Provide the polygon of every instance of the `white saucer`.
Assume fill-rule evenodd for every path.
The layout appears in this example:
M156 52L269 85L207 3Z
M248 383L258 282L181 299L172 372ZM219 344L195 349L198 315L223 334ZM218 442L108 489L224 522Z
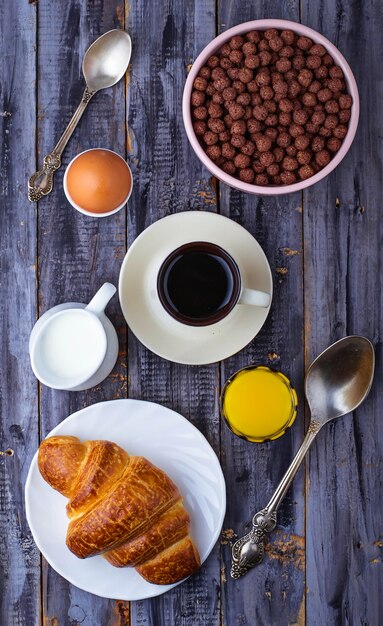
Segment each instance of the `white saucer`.
M166 217L156 222L141 233L130 247L122 264L119 280L119 297L123 313L127 323L138 339L148 348L165 359L184 364L202 365L222 360L241 350L257 335L266 320L270 307L264 308L247 305L237 305L223 321L204 327L192 327L176 321L164 310L157 295L156 280L158 271L164 259L176 248L191 241L208 241L223 247L237 261L243 280L243 286L267 292L272 296L272 274L266 257L260 245L250 233L237 223L223 216L214 213L195 211L190 211Z
M119 347L117 334L113 325L104 312L98 316L105 330L107 341L107 350L103 361L100 367L91 378L81 385L68 389L68 391L83 391L95 387L105 380L113 369L118 357ZM32 330L29 341L29 353L31 353L31 349L39 330L46 320L54 314L60 311L72 308L76 308L85 309L87 305L80 303L70 302L57 305L45 312L37 321Z
M73 435L83 440L94 439L107 439L117 443L133 455L142 455L166 472L179 488L191 519L191 534L199 551L202 563L206 560L220 535L226 508L226 494L224 477L216 454L200 431L181 415L163 406L150 402L122 399L92 405L69 416L47 435ZM65 543L68 521L65 509L67 499L49 486L39 473L36 453L31 463L25 487L25 499L27 520L36 544L51 566L66 579L81 589L103 597L124 600L139 600L163 594L176 585L156 585L148 583L132 568L114 568L101 555L81 560L70 552Z

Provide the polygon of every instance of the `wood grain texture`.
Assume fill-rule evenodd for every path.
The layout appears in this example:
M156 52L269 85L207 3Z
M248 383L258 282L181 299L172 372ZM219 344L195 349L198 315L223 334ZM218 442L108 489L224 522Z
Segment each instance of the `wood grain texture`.
M307 614L313 624L360 624L377 625L381 623L383 612L381 592L383 582L381 561L382 535L382 431L379 427L382 377L382 301L381 280L382 220L382 116L381 111L382 83L379 79L383 57L382 33L383 15L381 3L361 3L354 1L350 2L302 3L302 20L308 25L320 31L334 43L347 58L355 74L361 97L361 118L356 138L346 158L326 180L305 192L304 207L306 243L305 250L306 351L308 361L334 341L347 334L362 334L371 339L375 346L377 359L376 379L369 398L353 415L340 419L322 430L309 458L307 506Z
M90 218L75 211L66 201L62 188L63 171L71 158L83 150L93 147L111 148L125 157L125 81L121 81L115 87L98 93L91 102L64 154L63 166L56 175L54 191L39 203L39 314L61 302L71 301L88 302L97 289L107 280L117 285L119 270L126 248L126 212L123 210L109 218ZM86 2L79 0L65 3L55 0L48 3L39 3L38 57L39 63L38 105L39 109L38 141L39 161L51 150L80 100L84 88L81 67L84 52L97 37L111 28L124 26L124 4L113 0ZM61 420L76 410L95 402L126 396L126 327L115 295L106 311L118 331L120 346L119 360L110 377L99 386L88 391L75 393L56 391L41 386L41 433L43 438ZM65 581L44 563L42 590L44 616L48 624L81 623L85 625L107 624L116 609L115 603L83 592Z
M216 206L215 192L211 186L209 174L204 170L189 146L183 126L181 108L182 94L189 64L215 34L215 2L193 2L186 0L156 4L156 10L151 10L147 2L142 0L131 5L127 21L127 29L132 33L134 54L132 58L130 100L128 114L128 121L131 140L131 163L135 182L129 212L129 243L133 241L144 228L158 219L172 213L192 209L214 210ZM159 402L180 412L202 431L217 451L219 444L219 428L217 404L218 370L217 366L193 367L180 366L161 359L146 349L130 333L129 338L129 397ZM169 624L214 626L219 623L219 582L220 578L219 545L213 552L198 574L170 592L156 599L132 604L131 610L133 626Z
M227 478L228 506L224 527L229 537L233 534L241 536L250 530L252 515L266 505L304 436L302 391L303 373L303 274L302 249L303 245L301 195L296 194L273 198L246 195L221 185L220 212L237 221L254 235L264 249L272 270L274 289L273 302L269 317L260 333L245 349L222 364L222 383L237 370L249 364L265 364L283 372L289 377L298 392L300 409L294 425L282 438L265 444L252 444L237 438L223 425L221 436L221 463ZM225 625L279 624L286 626L297 622L304 623L305 584L304 472L300 470L278 513L278 527L271 535L263 563L237 582L230 578L231 552L229 545L223 547L222 555L225 578L222 585L222 620ZM241 22L268 17L299 20L298 2L281 5L273 2L265 2L260 5L221 1L219 5L219 30L224 30Z
M1 205L0 224L0 332L2 344L0 355L0 624L21 626L38 623L40 611L40 555L34 543L26 520L24 506L24 484L31 459L38 444L38 407L37 384L29 365L28 346L29 332L35 321L36 309L36 211L29 204L25 192L28 173L35 163L35 126L36 104L35 89L36 59L34 50L36 33L36 8L24 2L19 6L13 3L0 5L1 77L1 100L0 119L1 137L0 156L1 162L0 175Z
M0 382L0 624L8 626L206 626L381 626L382 604L382 435L379 421L382 411L382 293L381 268L382 232L382 120L383 10L380 2L290 0L284 3L229 0L171 0L153 4L143 0L26 1L0 7L1 85L1 123L0 316L2 339ZM199 574L160 598L132 603L102 599L77 589L54 572L38 554L26 522L22 496L25 478L39 439L71 412L95 402L127 396L158 402L180 412L202 431L219 454L227 483L228 506L223 535ZM126 247L150 224L167 215L191 209L219 211L246 227L258 240L267 254L275 281L272 311L262 331L246 349L219 365L190 367L167 362L148 351L126 328L116 296L107 309L120 337L120 356L111 376L95 389L77 394L39 388L28 365L28 336L36 318L53 305L70 300L87 302L106 279L116 284ZM240 22L267 17L299 20L326 35L343 52L353 68L361 95L361 123L350 153L330 177L301 194L271 198L241 194L211 179L188 144L182 123L181 97L189 66L214 35ZM271 535L264 563L238 582L230 579L231 541L248 529L252 514L266 504L304 435L303 376L308 363L330 343L349 333L363 333L373 341L377 356L376 380L367 402L352 416L328 426L320 434L303 469L298 474L280 510L277 530ZM218 392L227 377L242 366L261 362L287 373L298 391L300 408L294 427L280 439L260 446L237 439L218 418ZM27 202L26 181L60 136L83 92L81 61L86 48L97 36L113 27L128 29L133 39L132 64L126 80L93 98L65 153L62 168L56 175L54 192L35 207ZM129 210L105 219L89 219L69 207L62 190L63 169L74 155L90 147L107 147L128 156L135 180Z

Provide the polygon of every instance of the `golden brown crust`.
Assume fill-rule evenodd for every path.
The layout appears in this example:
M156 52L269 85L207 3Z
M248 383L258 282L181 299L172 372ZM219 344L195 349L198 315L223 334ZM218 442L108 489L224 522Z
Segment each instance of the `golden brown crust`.
M67 544L70 550L80 558L103 553L106 559L115 566L138 566L137 570L147 581L159 584L171 584L194 573L200 565L199 555L189 535L189 516L183 506L180 494L176 486L166 474L143 457L131 457L118 445L108 441L88 441L81 443L76 437L60 436L49 438L42 442L38 455L38 466L43 477L51 486L70 499L67 506L67 512L71 520L68 527Z
M194 545L189 536L174 544L159 554L154 558L137 567L137 572L149 582L160 585L172 584L179 581L196 572L200 566L200 560L199 555Z
M130 462L123 475L95 506L91 507L84 515L70 522L67 535L67 545L72 552L81 559L101 553L123 543L134 534L146 532L152 523L160 514L180 497L179 491L166 474L142 457L131 457Z
M190 518L183 506L181 498L176 504L162 514L145 533L140 535L117 547L105 553L105 557L108 562L117 567L135 566L148 560L154 557L160 552L188 535Z
M113 486L116 481L120 479L129 461L129 455L121 447L114 443L109 441L98 441L96 440L87 442L87 455L76 480L73 485L72 490L72 496L68 503L66 508L68 517L78 516L86 511L99 500L104 497L104 494Z
M86 445L80 442L79 438L68 436L55 436L45 439L40 445L38 455L38 467L44 479L55 489L67 497L70 497L73 485L77 478L78 473L86 453Z

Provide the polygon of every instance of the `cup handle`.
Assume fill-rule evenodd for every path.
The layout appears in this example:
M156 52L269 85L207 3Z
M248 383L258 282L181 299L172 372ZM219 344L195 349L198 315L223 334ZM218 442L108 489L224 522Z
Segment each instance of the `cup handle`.
M86 310L91 312L98 316L103 312L106 306L110 300L116 292L116 288L113 284L106 282L101 287L96 293L85 309Z
M271 298L270 294L260 291L252 289L243 288L238 302L239 304L259 306L260 307L267 308L270 304Z

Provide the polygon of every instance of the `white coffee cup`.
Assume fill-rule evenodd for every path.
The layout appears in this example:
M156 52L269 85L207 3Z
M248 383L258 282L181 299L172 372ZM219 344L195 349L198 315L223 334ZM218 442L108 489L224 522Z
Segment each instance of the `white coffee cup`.
M110 283L105 283L85 308L67 308L47 316L46 320L39 326L30 347L31 366L36 377L44 384L55 389L69 390L85 384L99 369L104 361L108 346L107 336L103 324L100 319L107 304L117 289Z

